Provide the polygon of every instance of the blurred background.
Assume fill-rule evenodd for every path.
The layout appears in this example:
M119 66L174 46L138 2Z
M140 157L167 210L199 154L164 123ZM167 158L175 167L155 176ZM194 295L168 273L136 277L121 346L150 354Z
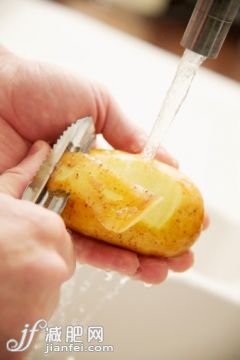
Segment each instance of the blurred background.
M184 52L180 45L180 41L197 0L49 0L57 2L86 14L103 22L173 53L180 55ZM221 51L219 57L215 60L207 60L204 65L212 70L235 80L240 81L240 12L233 25Z

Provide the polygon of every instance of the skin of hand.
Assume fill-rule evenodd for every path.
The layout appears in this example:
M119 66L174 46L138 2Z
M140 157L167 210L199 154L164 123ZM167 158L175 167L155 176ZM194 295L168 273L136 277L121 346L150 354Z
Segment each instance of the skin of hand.
M78 260L104 269L113 270L149 283L161 283L167 276L168 270L183 271L189 268L193 261L192 253L188 252L181 256L173 259L165 259L142 256L71 232L71 238L59 216L34 204L20 199L25 188L31 180L50 150L50 146L68 126L77 119L90 115L94 118L97 132L103 134L104 138L115 148L134 153L141 152L146 138L142 130L131 123L122 113L116 103L104 88L75 74L62 70L58 66L21 59L1 46L0 51L0 174L0 277L1 281L0 304L1 311L0 338L7 339L18 335L25 323L32 323L41 318L50 318L57 301L61 284L69 278L74 270L76 256ZM158 154L158 159L177 167L176 161L161 147Z
M20 359L27 353L18 353L8 352L6 348L7 341L11 339L20 340L25 324L30 324L30 329L37 320L50 318L58 302L61 285L72 276L75 266L75 256L71 239L61 218L52 212L25 201L17 200L7 194L0 194L0 298L1 317L0 330L0 359Z

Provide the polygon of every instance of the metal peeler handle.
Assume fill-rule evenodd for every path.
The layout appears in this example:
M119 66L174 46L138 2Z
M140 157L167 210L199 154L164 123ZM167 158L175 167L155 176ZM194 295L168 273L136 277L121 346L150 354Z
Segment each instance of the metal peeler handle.
M46 160L43 163L30 185L26 189L23 195L22 199L31 201L59 214L63 211L69 197L69 195L63 191L53 192L49 192L47 189L47 183L55 168L55 167L63 155L66 151L75 152L88 152L95 139L95 131L94 122L91 116L78 120L65 130L54 146Z

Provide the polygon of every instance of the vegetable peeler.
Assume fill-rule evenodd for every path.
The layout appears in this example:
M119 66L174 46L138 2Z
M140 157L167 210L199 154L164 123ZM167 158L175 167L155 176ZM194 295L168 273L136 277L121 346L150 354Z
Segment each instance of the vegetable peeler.
M57 213L61 214L66 205L69 195L65 191L49 192L47 189L47 183L60 159L61 159L65 152L82 152L87 153L91 147L95 139L95 126L92 117L84 117L86 118L79 119L67 128L59 138L53 147L50 153L39 169L32 181L25 190L22 199L31 201Z

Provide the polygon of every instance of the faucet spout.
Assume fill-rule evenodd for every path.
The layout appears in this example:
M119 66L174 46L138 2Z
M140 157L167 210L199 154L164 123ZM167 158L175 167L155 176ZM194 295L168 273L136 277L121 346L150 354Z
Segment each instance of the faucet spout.
M240 0L198 0L185 32L181 41L182 46L199 54L211 58L216 58L219 53L227 35L240 7Z

